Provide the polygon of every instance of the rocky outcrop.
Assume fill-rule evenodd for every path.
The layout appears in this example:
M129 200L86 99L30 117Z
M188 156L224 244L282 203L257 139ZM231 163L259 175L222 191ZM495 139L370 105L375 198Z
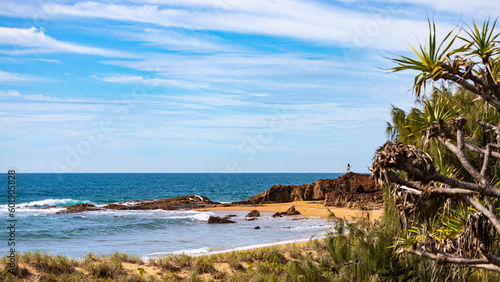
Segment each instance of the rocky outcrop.
M216 206L220 203L213 202L204 196L196 195L187 195L185 196L175 197L166 199L150 200L135 201L114 203L102 207L106 209L123 210L150 210L159 209L168 210L189 209L206 208Z
M300 213L299 211L295 209L295 206L291 206L287 211L283 212L277 212L271 216L273 217L273 218L285 216L300 215Z
M270 189L252 197L245 201L237 202L230 204L223 204L211 201L206 197L198 195L189 195L165 199L128 201L114 203L101 207L90 204L81 204L65 207L64 210L58 211L57 214L79 213L81 212L110 209L115 210L153 210L157 209L168 210L191 209L245 205L250 205L257 206L270 203L283 203L295 201L324 201L326 206L347 207L355 207L360 206L364 208L373 205L381 204L383 200L382 191L377 190L374 182L370 175L362 174L348 173L336 179L321 179L312 184L294 185L274 185ZM255 210L246 217L256 217L261 214ZM291 215L287 212L276 213L273 217L285 215Z
M92 204L88 204L82 203L84 204L78 204L70 206L65 207L65 210L62 210L55 213L58 214L68 214L79 213L87 211L90 211L103 210L103 208L98 207Z
M232 223L237 223L234 221L229 219L229 217L224 217L210 216L208 220L208 223L211 224L215 224Z
M259 194L251 197L248 200L240 203L264 204L273 203L280 203L296 201L305 201L324 200L327 206L345 207L351 203L354 207L354 202L363 207L372 204L381 204L383 199L382 192L378 190L372 177L366 174L357 174L350 172L336 179L321 179L311 184L297 185L273 185L270 189Z
M248 215L247 213L246 217L260 217L260 212L257 210L252 210Z
M148 200L143 200L120 202L110 204L100 207L90 204L79 204L71 206L67 206L64 210L57 212L57 214L78 213L81 212L90 211L110 209L115 210L154 210L158 209L167 210L192 209L215 207L220 204L216 202L213 202L206 197L198 195L188 195L166 199Z

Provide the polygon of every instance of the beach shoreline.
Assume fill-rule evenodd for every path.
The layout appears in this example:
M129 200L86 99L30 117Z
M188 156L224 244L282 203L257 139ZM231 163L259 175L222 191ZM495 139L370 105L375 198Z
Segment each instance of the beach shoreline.
M221 207L222 206L217 207L192 209L196 211L221 211L225 212L238 211L249 211L256 210L262 213L271 213L284 212L292 206L301 213L292 217L318 217L326 219L333 213L334 217L351 221L356 221L357 218L364 218L369 214L369 219L377 219L382 215L383 211L382 206L374 206L373 209L367 210L333 207L325 206L323 201L294 201L292 202L278 203L255 205L237 205Z
M113 279L119 279L123 278L138 279L148 278L152 281L160 281L165 279L180 280L185 280L191 277L197 277L203 280L222 280L226 277L239 277L246 279L264 273L263 268L274 268L276 263L269 258L280 258L282 268L290 261L298 261L306 254L318 254L317 244L324 245L324 238L317 237L306 240L264 244L258 247L241 247L198 255L174 253L167 254L161 257L144 260L140 258L118 253L105 256L84 256L80 260L41 254L42 261L59 264L68 264L69 273L77 279L98 271L94 267L114 264L116 269L107 269L106 277ZM341 208L324 206L323 202L315 201L297 201L293 202L255 205L238 205L208 208L192 209L194 211L213 212L219 215L238 213L246 213L256 209L261 213L261 217L268 217L277 212L283 212L293 206L301 215L283 216L288 220L297 220L303 218L318 218L327 219L331 212L338 218L352 221L369 216L371 220L381 217L384 210L379 206L367 211L357 209ZM21 254L20 266L22 270L21 281L30 281L44 279L51 276L50 269L43 264L38 263L35 255Z

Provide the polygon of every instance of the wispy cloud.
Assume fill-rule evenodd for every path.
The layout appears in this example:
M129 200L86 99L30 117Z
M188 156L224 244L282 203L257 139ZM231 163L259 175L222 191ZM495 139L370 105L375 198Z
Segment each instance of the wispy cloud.
M36 80L36 78L21 74L16 73L12 73L8 72L0 71L0 82L11 82L28 81L32 81Z
M8 98L15 97L19 97L22 95L16 90L8 90L6 91L0 90L0 98Z
M415 41L410 31L416 34L425 34L427 30L426 21L409 19L400 17L401 11L398 5L361 11L322 1L302 0L288 0L268 1L264 0L242 1L159 1L149 0L150 5L138 0L133 6L125 3L115 4L96 2L82 2L71 5L53 4L41 4L40 8L44 11L49 11L52 18L65 16L97 18L117 21L150 24L167 28L174 28L188 30L229 32L291 38L329 45L342 45L348 47L367 47L391 50L406 50L405 40ZM162 38L157 35L144 33L142 38L158 45L162 42L174 49L206 43L204 39L173 38L169 36ZM35 10L32 6L10 3L4 5L3 14L31 17L30 11ZM212 42L207 48L218 48Z
M157 87L168 87L183 88L194 89L209 88L209 86L205 84L199 83L195 83L184 81L170 79L166 79L158 77L149 77L151 78L140 76L118 76L100 77L94 76L91 78L95 78L101 81L114 83L133 84L146 86Z
M13 46L13 48L7 49L1 49L0 53L16 55L17 54L50 53L64 52L65 53L73 53L91 55L95 55L113 57L130 57L131 55L123 52L81 45L57 40L45 34L45 31L37 28L20 28L0 27L0 44Z
M216 94L218 95L184 96L179 96L169 97L172 99L192 103L198 103L211 106L218 107L223 107L246 106L253 104L248 102L243 101L242 96L234 95L228 95Z
M437 11L456 14L462 14L465 16L464 20L470 20L469 16L474 15L483 17L487 17L491 15L496 15L500 13L500 2L493 0L480 1L458 0L442 0L438 1L428 0L392 0L393 2L402 3L414 4L419 6L424 5L429 7Z
M274 82L283 85L278 78L289 77L296 77L294 81L287 81L287 83L302 83L308 80L313 76L317 78L335 74L340 74L353 69L358 64L341 62L334 59L322 57L310 58L304 58L296 54L267 55L263 54L225 54L191 55L159 55L151 59L132 61L103 61L103 63L124 67L140 71L152 72L162 77L168 77L174 79L195 81L199 83L229 83L256 82L259 77L259 83L268 83ZM140 82L140 77L112 78L115 82L130 80Z
M168 30L147 28L140 32L128 33L129 37L136 41L142 41L151 46L159 47L163 49L174 51L189 51L198 53L203 52L216 52L220 51L229 52L233 52L240 49L222 41L220 38L192 31L186 32L179 32Z

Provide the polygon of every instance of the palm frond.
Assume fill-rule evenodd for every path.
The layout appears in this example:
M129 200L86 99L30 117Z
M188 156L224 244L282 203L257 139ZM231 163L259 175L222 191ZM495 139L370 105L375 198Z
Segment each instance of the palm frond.
M435 24L429 21L429 28L430 32L428 45L426 46L419 45L418 52L414 47L410 46L419 59L413 59L409 57L400 55L395 58L388 58L398 65L390 70L393 72L397 72L405 70L416 70L421 72L415 76L413 89L418 100L421 96L422 90L423 89L425 93L426 86L428 81L435 81L441 78L445 72L451 71L447 64L442 64L456 51L450 50L457 36L458 35L453 35L454 30L450 31L440 43L437 43L436 34L436 29Z

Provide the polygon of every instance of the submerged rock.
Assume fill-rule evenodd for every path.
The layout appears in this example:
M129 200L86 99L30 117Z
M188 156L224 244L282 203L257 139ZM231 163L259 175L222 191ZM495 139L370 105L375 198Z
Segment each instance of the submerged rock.
M211 224L231 223L236 223L235 221L231 220L227 217L210 216L208 220L208 223Z

